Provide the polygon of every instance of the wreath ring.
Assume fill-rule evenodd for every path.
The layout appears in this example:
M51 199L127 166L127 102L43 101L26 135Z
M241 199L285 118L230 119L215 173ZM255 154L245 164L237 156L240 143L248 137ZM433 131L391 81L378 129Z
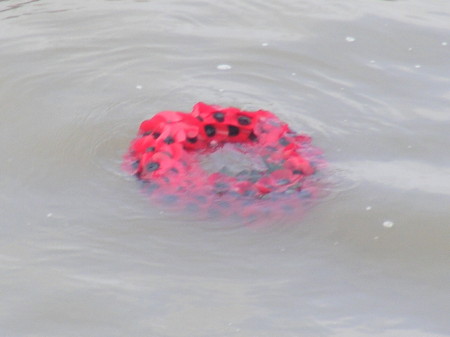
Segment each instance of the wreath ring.
M311 148L309 136L297 134L271 112L263 110L253 111L245 111L232 107L225 108L200 102L195 105L191 113L186 113L175 111L162 111L141 123L137 136L132 142L124 161L125 169L146 184L148 192L160 191L159 195L174 202L180 200L196 200L197 204L208 205L219 197L227 201L241 198L259 199L272 195L293 194L303 192L305 179L315 173L314 157L308 154ZM226 171L208 172L201 164L201 158L215 152L227 144L233 144L236 150L246 155L257 156L264 164L264 168L245 170L233 175Z

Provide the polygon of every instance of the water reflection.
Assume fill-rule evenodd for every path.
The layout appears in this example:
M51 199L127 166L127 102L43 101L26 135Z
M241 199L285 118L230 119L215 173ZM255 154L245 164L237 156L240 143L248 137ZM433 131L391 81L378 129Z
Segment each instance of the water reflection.
M0 12L4 12L14 10L30 4L33 3L39 2L41 0L28 0L30 1L25 1L17 3L12 4L10 3L14 1L4 1L5 3L4 2L5 7L4 8L0 8Z

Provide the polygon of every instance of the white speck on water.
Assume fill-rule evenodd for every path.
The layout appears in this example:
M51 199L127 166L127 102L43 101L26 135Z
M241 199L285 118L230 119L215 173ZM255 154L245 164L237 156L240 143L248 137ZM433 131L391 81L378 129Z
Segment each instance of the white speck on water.
M449 44L445 41L441 43L442 46L446 46Z
M375 62L375 60L370 60L369 62L372 64L376 63Z
M421 68L421 65L420 64L416 64L414 67L417 69Z
M414 48L410 47L409 46L408 51L412 51L413 49Z
M372 209L372 206L367 206L366 209L368 211Z
M291 76L296 76L296 74L297 73L293 72L292 71Z
M229 70L233 67L231 65L225 64L221 64L217 66L217 69L220 70Z
M224 92L224 90L225 89L221 88L220 87L219 92Z
M47 213L47 217L52 217L53 215L53 213Z
M265 42L261 44L261 46L266 47L270 44L266 42Z
M380 237L376 236L375 235L374 240L378 240L379 238Z
M136 89L140 90L144 87L142 85L136 85Z
M392 228L394 224L392 221L388 220L387 220L383 222L383 227L388 228Z
M408 145L407 148L410 149L412 148L412 145Z
M356 39L355 38L351 36L348 36L344 39L348 42L354 42Z

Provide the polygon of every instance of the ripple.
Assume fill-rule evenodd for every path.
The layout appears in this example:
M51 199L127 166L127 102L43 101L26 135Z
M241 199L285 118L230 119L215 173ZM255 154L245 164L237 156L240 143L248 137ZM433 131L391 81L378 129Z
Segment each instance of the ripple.
M347 172L349 178L356 181L367 181L379 185L384 185L391 188L409 191L414 190L420 191L424 193L439 194L450 196L450 182L448 178L450 175L450 169L447 167L439 167L435 165L407 160L395 160L388 162L384 162L366 160L362 161L350 161L334 164Z

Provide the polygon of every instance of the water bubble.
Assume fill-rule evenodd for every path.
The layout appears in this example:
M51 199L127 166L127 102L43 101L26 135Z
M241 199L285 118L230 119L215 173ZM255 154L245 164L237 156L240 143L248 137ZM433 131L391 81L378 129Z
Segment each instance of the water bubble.
M442 46L446 46L449 44L445 41L441 43Z
M351 36L348 36L344 39L348 42L353 42L357 39Z
M136 89L140 90L144 87L142 85L136 85Z
M48 212L47 217L52 217L53 215L53 213L49 213Z
M368 211L372 209L372 206L367 206L366 209Z
M416 64L414 67L417 69L421 68L421 65L420 64Z
M266 42L265 42L261 44L263 47L266 47L270 44Z
M296 74L297 73L293 72L292 71L291 76L296 76Z
M231 65L225 64L221 64L217 66L217 69L220 70L230 70L232 68Z
M393 221L387 220L385 221L384 221L382 225L384 226L382 227L388 228L392 228L394 224Z

